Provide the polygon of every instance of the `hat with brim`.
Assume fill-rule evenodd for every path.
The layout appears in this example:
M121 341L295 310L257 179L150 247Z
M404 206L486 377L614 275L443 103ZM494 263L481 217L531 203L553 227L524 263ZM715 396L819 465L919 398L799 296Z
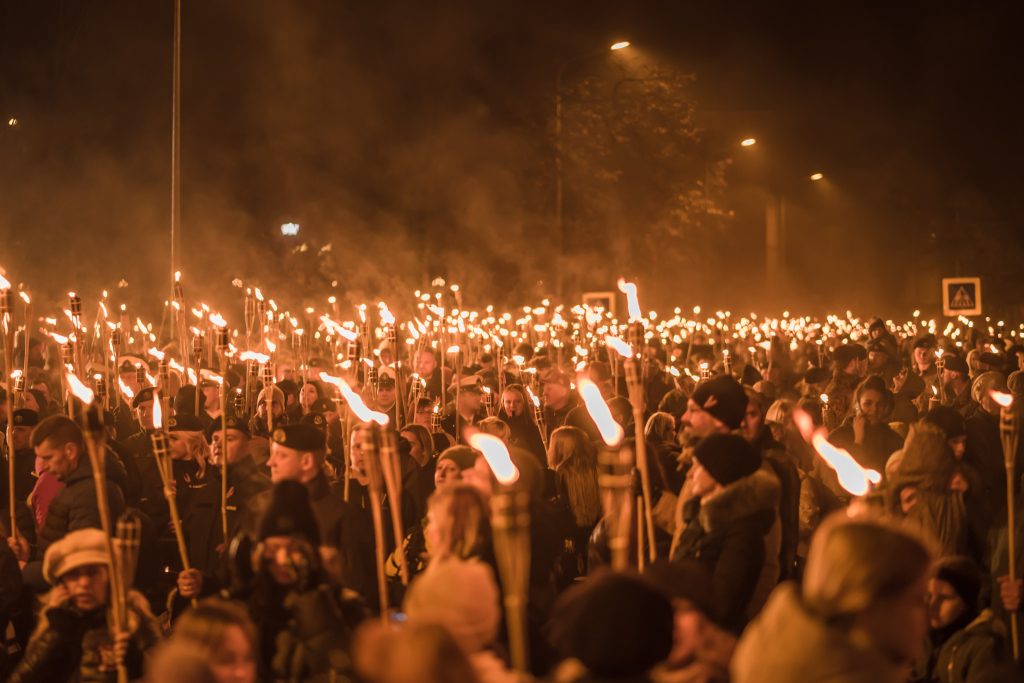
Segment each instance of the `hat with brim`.
M109 567L110 561L107 551L105 534L100 529L90 528L71 532L48 547L43 559L43 578L53 586L63 576L69 572L80 567L90 565L104 565Z

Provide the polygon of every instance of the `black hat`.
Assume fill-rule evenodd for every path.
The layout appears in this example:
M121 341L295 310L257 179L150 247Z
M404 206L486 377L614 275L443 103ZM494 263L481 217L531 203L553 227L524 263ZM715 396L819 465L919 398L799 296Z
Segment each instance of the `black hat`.
M841 367L844 367L854 360L863 360L867 358L867 352L865 348L858 344L853 343L842 345L833 350L832 356L834 361Z
M300 418L300 424L310 425L316 428L325 434L327 431L327 421L323 414L316 412L310 412Z
M668 656L673 644L674 612L670 599L649 581L636 575L605 571L593 575L584 582L568 589L557 602L551 624L551 641L563 656L578 658L593 677L605 679L627 678L644 674Z
M934 335L929 333L930 334L924 334L915 339L913 345L912 349L923 348L935 348L937 343Z
M142 402L154 400L154 389L151 387L146 387L139 390L139 391L132 400L132 408L137 409Z
M924 420L940 428L945 434L947 439L951 439L966 435L966 425L963 416L954 408L950 406L937 406L929 411L925 416Z
M23 408L13 411L13 417L12 426L17 427L33 427L37 425L39 421L39 414L34 410Z
M320 533L309 498L309 494L305 485L295 481L282 481L273 486L269 506L264 513L260 521L258 537L260 541L273 536L286 536L302 538L315 547L320 546Z
M948 556L939 560L936 565L936 578L945 581L950 584L965 603L969 612L975 612L978 608L978 600L981 589L982 581L981 570L973 560L965 556Z
M965 359L956 354L947 354L943 357L945 364L945 370L959 373L967 377L970 373L969 368Z
M691 397L696 404L726 425L730 430L739 428L745 416L748 399L742 385L732 377L723 375L706 380L698 384Z
M313 412L324 414L328 412L337 412L337 408L332 400L324 398L320 398L311 403L310 410Z
M223 418L223 425L221 419L216 419L212 421L206 432L207 439L211 440L214 433L220 431L226 425L226 429L242 432L247 438L251 435L248 425L246 421L236 416L231 412L227 412Z
M204 431L204 423L195 415L188 413L178 413L167 420L167 431L172 432L186 431L191 432L199 432Z
M871 320L868 326L868 332L870 333L876 329L880 329L887 330L887 327L884 321L880 317L876 317Z
M743 437L733 434L712 434L701 440L695 448L694 457L720 485L726 486L755 472L762 466L761 454Z
M310 424L299 423L280 427L274 430L272 436L273 442L288 448L302 452L310 452L321 451L325 449L325 432Z
M383 388L389 389L395 387L396 383L394 377L390 374L386 372L382 372L378 378L378 389Z
M285 379L276 383L276 385L286 396L293 395L297 395L299 392L299 386L292 380Z

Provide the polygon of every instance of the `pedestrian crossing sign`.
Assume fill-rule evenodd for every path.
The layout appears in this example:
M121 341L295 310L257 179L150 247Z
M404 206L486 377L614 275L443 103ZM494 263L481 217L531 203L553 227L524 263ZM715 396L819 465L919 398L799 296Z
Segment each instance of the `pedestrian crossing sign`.
M976 316L982 314L981 285L980 278L973 277L969 278L943 278L942 283L944 315L950 317L961 316Z

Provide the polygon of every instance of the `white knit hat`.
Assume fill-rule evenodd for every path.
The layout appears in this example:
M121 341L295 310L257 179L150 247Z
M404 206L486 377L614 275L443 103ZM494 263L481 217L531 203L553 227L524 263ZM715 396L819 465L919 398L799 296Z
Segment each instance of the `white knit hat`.
M480 562L450 559L429 565L427 570L413 582L405 600L404 607L410 621L430 622L439 624L447 629L468 655L482 650L492 643L497 636L501 613L499 605L499 593L491 566Z

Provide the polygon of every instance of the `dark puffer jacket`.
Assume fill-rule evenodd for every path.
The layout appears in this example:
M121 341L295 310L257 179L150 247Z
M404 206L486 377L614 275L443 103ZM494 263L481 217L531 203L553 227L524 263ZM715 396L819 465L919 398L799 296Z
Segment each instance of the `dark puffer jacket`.
M996 680L995 673L999 664L1005 661L1006 650L1004 637L1001 632L1002 624L993 619L991 610L985 610L966 627L956 633L945 642L934 657L930 680L939 683L966 683L970 681Z
M88 457L82 453L77 469L64 480L65 486L51 502L46 519L38 535L38 552L37 556L41 558L50 544L62 538L69 532L85 528L99 528L101 524L91 463ZM126 478L125 470L117 458L108 454L105 465L110 518L113 523L124 511L125 506L123 494Z

